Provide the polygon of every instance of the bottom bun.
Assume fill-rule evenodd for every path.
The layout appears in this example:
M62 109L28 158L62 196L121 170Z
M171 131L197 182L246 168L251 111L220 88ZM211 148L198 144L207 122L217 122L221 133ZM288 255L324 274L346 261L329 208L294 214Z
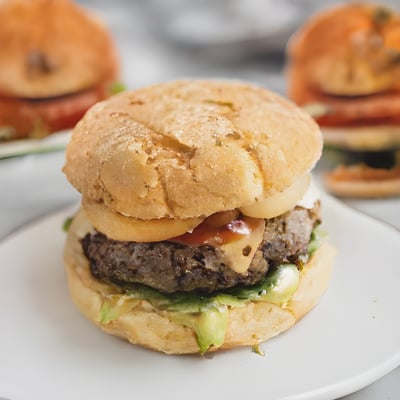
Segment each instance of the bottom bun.
M354 165L349 167L340 166L333 171L324 175L324 183L328 191L335 195L342 197L361 198L379 198L400 196L400 166L390 169L371 168L364 165Z
M80 240L90 228L82 212L78 212L69 230L64 252L64 259L70 293L75 304L84 315L107 333L121 337L134 344L169 354L184 354L200 352L195 333L192 329L171 321L170 316L171 312L157 309L144 299L130 311L125 313L107 324L100 323L100 312L105 294L112 294L112 286L102 283L92 276L89 267L88 261L83 253ZM316 305L325 291L330 279L335 251L331 246L325 244L319 250L315 252L309 263L301 270L299 287L288 303L283 307L264 301L247 303L244 307L229 307L228 327L225 336L224 343L219 347L212 347L207 351L214 351L220 349L227 349L239 346L253 346L265 341L287 330Z

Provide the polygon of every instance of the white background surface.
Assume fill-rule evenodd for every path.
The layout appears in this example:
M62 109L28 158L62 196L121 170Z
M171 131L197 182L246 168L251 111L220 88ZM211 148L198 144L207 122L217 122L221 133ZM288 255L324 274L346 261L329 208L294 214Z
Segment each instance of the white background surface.
M123 79L129 88L133 88L160 81L186 77L239 78L263 85L277 91L284 92L284 77L280 58L262 56L244 60L238 57L238 51L226 44L222 47L215 46L210 53L200 48L194 52L185 50L181 48L159 40L157 34L164 29L164 34L171 14L154 15L142 6L146 2L102 1L85 1L96 10L110 26L115 36L122 56L121 60ZM79 200L79 196L67 183L61 171L63 163L63 152L49 154L23 157L0 161L0 238L29 222ZM400 398L400 367L372 385L352 395L345 397L346 400L394 400ZM348 204L396 226L400 230L400 199L389 199L380 201L352 201ZM153 1L146 4L152 3L160 6L161 2ZM240 45L239 54L246 47ZM170 1L171 6L180 2ZM220 51L223 47L230 51Z

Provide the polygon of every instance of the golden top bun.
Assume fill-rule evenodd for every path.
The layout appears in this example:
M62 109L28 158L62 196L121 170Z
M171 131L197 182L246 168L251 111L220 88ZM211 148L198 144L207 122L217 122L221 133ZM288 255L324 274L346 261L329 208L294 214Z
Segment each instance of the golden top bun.
M42 98L64 95L87 89L108 80L114 79L117 72L117 64L116 51L109 33L103 24L69 0L3 0L0 5L0 93L9 97Z
M267 90L237 82L197 81L183 80L151 86L134 91L122 93L94 106L76 126L66 152L66 164L63 170L71 183L86 199L99 202L112 210L127 216L142 219L175 218L193 218L252 204L256 201L286 189L309 171L320 157L322 146L322 138L318 127L311 117L288 101Z
M110 334L122 337L132 343L169 354L176 354L199 353L199 349L194 331L171 320L170 311L162 311L155 308L148 302L144 300L133 309L108 324L101 324L100 319L100 310L102 306L104 293L108 293L110 286L98 281L91 275L87 259L83 254L80 240L91 227L80 212L80 217L75 218L69 230L64 252L64 261L68 282L70 294L75 304L82 313L104 331ZM251 302L241 308L229 308L228 326L224 343L219 349L228 349L239 346L254 345L267 340L292 327L296 322L316 305L327 288L331 274L335 250L328 245L324 245L315 254L309 263L305 265L301 273L299 287L286 306L281 307L268 302ZM215 351L219 348L213 347L208 351Z
M398 61L398 56L400 49L400 17L390 10L381 6L369 4L350 3L325 10L311 18L293 37L288 48L290 57L293 63L302 70L303 79L324 93L336 95L365 95L399 88L400 76L400 65Z

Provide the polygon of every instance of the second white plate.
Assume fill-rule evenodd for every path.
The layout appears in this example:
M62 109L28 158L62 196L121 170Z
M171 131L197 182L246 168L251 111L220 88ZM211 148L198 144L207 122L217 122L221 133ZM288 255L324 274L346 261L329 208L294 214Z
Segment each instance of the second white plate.
M63 150L69 142L71 134L70 129L65 131L61 131L40 139L23 139L4 142L0 142L0 159L31 154L45 153Z

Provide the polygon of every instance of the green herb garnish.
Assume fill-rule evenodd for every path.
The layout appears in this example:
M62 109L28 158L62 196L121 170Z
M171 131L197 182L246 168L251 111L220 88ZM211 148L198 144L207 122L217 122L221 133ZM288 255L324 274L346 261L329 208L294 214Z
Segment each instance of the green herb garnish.
M64 232L68 232L69 229L72 223L73 219L73 217L69 217L65 219L63 225L62 224L62 229Z
M115 82L111 84L109 90L110 95L113 95L126 91L126 86L121 82Z

